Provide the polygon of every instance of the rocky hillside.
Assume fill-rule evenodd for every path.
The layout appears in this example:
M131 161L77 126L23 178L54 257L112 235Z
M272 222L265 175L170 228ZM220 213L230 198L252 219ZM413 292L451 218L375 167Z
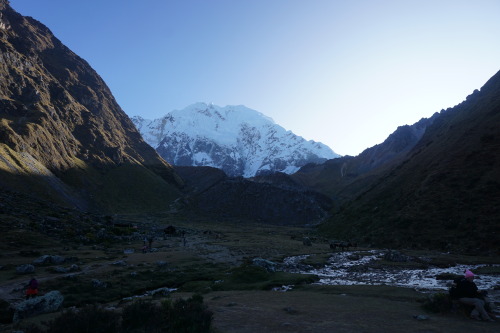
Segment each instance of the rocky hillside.
M258 222L277 225L317 225L328 217L332 208L332 200L326 196L293 184L274 184L249 180L242 177L229 177L220 169L208 167L176 167L176 171L186 182L186 187L190 194L184 201L182 206L186 212L209 216L214 219L241 223L248 222ZM278 173L273 175L278 177Z
M0 188L19 191L82 209L125 210L146 206L165 209L169 202L179 195L178 188L182 183L170 165L145 143L131 121L118 105L105 83L86 61L80 58L60 42L44 25L32 18L22 16L13 10L7 0L0 1Z
M327 146L318 142L308 141L276 124L272 119L256 111L243 106L231 106L221 107L211 104L197 103L180 110L175 110L160 119L149 120L138 117L133 118L134 123L148 143L157 150L164 159L177 166L207 166L219 168L230 176L250 177L261 174L268 174L274 172L292 173L308 163L320 163L333 158L340 157Z
M359 195L342 207L322 229L326 233L358 240L368 244L390 247L397 246L412 247L417 249L428 248L459 251L468 253L499 254L500 233L498 228L500 221L500 71L479 90L474 91L464 102L452 108L441 111L416 145L394 164L382 170L366 185L358 191Z
M409 151L417 144L424 134L427 128L440 116L437 112L430 118L424 118L412 125L406 125L398 127L384 142L367 149L357 156L346 156L336 159L330 160L321 164L310 164L303 167L297 172L291 175L291 179L296 183L325 194L334 199L339 204L354 198L369 185L379 174L385 170L389 169L401 162Z

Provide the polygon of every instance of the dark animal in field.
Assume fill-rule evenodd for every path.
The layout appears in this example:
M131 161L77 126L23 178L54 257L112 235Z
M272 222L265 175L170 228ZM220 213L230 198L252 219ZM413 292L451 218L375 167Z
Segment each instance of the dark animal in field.
M164 229L165 236L166 235L174 235L176 232L176 228L173 226L169 226Z
M349 247L351 247L354 245L350 242L333 242L335 243L330 243L330 248L334 250L338 248L340 248L342 251L349 250Z

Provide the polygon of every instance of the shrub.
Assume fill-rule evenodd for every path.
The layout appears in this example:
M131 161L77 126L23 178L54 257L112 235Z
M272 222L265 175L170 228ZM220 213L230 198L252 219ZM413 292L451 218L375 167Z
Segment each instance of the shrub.
M166 322L166 316L163 315L161 307L153 303L142 300L139 300L125 307L122 313L122 326L123 332L163 332L167 325Z
M424 300L423 304L423 308L427 310L428 311L435 313L445 313L450 311L451 309L451 301L448 294L444 293L438 293L430 295Z
M26 333L112 333L207 333L211 332L211 324L213 313L204 305L202 296L195 295L188 299L168 300L159 305L149 301L139 300L123 308L121 318L119 312L109 311L95 305L88 305L78 310L72 310L64 312L60 316L49 322L43 323L46 329L33 325L25 329Z
M243 265L232 270L232 281L242 283L254 283L260 281L266 281L272 275L263 268L258 266L248 265Z
M179 299L172 303L169 299L162 304L167 317L168 329L164 332L181 333L203 333L212 331L210 329L213 313L207 309L206 305L203 304L203 297L200 295L194 295L187 300Z
M86 333L90 332L97 333L116 333L120 332L120 319L118 314L111 311L105 310L95 305L89 305L77 311L72 310L65 312L58 317L45 324L49 327L44 333L65 333L69 332L74 333ZM36 333L41 332L39 328L32 327L25 333Z

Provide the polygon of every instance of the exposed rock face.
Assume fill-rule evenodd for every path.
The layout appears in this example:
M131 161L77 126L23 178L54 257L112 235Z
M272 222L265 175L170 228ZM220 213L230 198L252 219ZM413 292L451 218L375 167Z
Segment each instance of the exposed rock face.
M115 175L117 169L124 170L124 166L135 169L124 178L133 183L164 181L164 192L170 192L170 197L175 196L175 188L181 184L170 165L145 143L131 121L119 106L104 82L85 60L80 58L65 46L41 23L29 17L23 17L12 9L6 1L0 1L0 185L19 191L43 194L64 203L84 209L94 206L99 196L108 196L106 182ZM113 208L113 202L106 202L106 208ZM147 179L157 177L157 180Z

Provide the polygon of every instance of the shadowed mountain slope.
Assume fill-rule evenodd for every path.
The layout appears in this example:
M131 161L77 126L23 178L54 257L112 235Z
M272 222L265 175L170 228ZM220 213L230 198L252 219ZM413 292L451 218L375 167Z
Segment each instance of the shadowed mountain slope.
M303 167L297 172L290 176L292 180L299 184L332 197L339 204L354 198L379 175L382 170L386 169L400 162L403 157L414 147L424 134L426 129L439 116L436 112L431 118L424 118L412 125L401 126L394 132L382 143L367 149L357 156L346 156L328 161L322 164L311 164Z
M316 225L329 216L332 205L331 199L326 196L316 192L308 190L301 186L286 184L274 184L249 180L242 177L229 177L221 170L210 167L187 167L175 166L177 173L186 181L185 185L190 194L185 198L183 207L188 212L209 216L218 220L225 220L237 222L251 221L277 225ZM288 177L285 173L281 175Z
M44 25L29 17L24 17L13 10L7 0L0 0L0 188L23 192L81 209L128 210L147 208L165 209L170 201L178 197L181 181L169 164L144 142L131 121L119 106L104 82L88 63L76 55L59 41Z
M435 248L473 253L498 254L500 218L500 72L492 77L480 90L476 90L462 103L441 113L426 130L421 139L401 160L382 171L362 188L358 189L358 196L346 204L322 228L323 232L340 237L355 239L368 244L391 247Z

